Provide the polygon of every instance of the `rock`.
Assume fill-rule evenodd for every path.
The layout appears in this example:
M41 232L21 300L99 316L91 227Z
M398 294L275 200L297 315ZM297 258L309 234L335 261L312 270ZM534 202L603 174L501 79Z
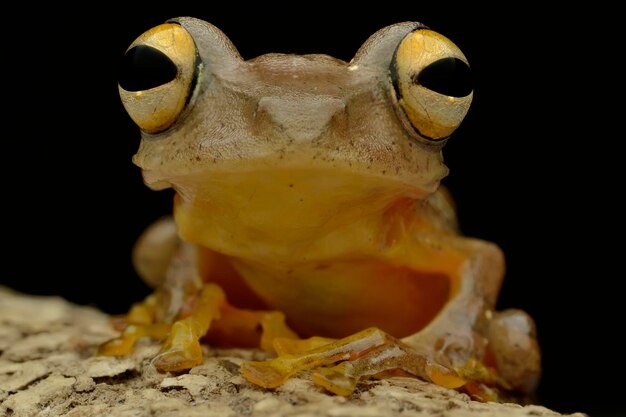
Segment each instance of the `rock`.
M94 356L97 345L116 335L107 315L94 309L71 304L57 297L26 296L0 287L0 415L15 417L141 417L146 416L169 417L245 416L260 417L287 416L294 417L407 416L476 417L497 415L506 417L541 416L557 417L563 415L541 406L474 402L466 395L412 378L394 378L364 382L354 394L347 398L331 395L313 384L306 374L291 379L277 390L266 390L248 383L239 373L239 366L243 360L263 358L264 353L252 350L205 348L205 362L183 374L159 373L150 362L158 350L158 344L148 340L141 340L132 354L123 358ZM570 417L586 417L581 412Z

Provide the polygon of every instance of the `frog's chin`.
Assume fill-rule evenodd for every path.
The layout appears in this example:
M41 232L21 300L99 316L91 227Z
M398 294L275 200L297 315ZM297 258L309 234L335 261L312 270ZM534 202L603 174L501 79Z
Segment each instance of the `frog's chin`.
M142 170L142 175L145 183L149 188L153 190L158 191L164 190L169 188L173 188L172 183L166 180L160 178L157 174L156 176L154 171Z
M337 249L338 242L343 242L347 251L356 244L374 244L389 222L389 213L394 212L394 207L409 207L413 204L419 204L437 189L438 179L419 187L388 176L367 176L356 172L324 171L307 168L283 170L275 169L246 171L243 166L241 169L163 178L151 171L144 171L145 182L154 190L171 186L176 192L174 215L180 235L183 239L231 256L247 258L282 257L288 259L298 252L298 257L309 259L314 253L323 259L327 247Z

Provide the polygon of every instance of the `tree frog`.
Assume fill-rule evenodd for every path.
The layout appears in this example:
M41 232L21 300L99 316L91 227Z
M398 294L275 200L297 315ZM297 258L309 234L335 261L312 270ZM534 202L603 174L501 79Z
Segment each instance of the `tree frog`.
M245 61L222 31L202 20L182 16L150 29L132 42L122 60L118 90L124 107L141 132L141 143L133 160L151 190L175 189L173 216L160 219L139 238L132 254L137 273L156 290L126 314L120 336L101 345L100 355L127 355L139 337L152 337L163 341L153 364L161 371L184 371L203 362L202 344L260 348L276 355L269 360L244 362L240 371L249 382L265 388L278 387L297 372L309 369L314 383L337 395L350 395L364 378L409 375L468 393L479 400L500 400L534 392L540 373L540 354L533 320L521 310L494 311L504 272L503 254L495 244L460 235L453 201L441 181L448 171L442 160L442 147L467 114L473 95L469 63L453 41L417 22L405 22L385 27L369 37L349 63L323 54L302 55L271 53Z

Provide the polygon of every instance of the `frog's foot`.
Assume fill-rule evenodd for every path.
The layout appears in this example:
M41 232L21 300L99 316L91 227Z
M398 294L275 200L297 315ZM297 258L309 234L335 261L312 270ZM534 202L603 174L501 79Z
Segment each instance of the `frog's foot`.
M287 342L298 337L286 324L284 314L277 311L255 311L236 308L226 302L223 292L216 285L211 284L212 288L204 292L192 315L183 320L175 322L168 337L160 353L154 360L155 367L163 371L178 371L191 368L201 363L203 359L199 339L206 335L209 341L214 340L216 345L222 344L240 346L260 347L265 351L275 353L274 341L278 339Z
M135 343L139 338L148 337L159 340L164 339L170 331L170 325L166 324L128 324L125 328L121 335L104 343L98 347L97 355L106 356L126 356L131 352Z
M124 356L130 353L136 341L143 337L148 337L159 340L164 339L169 332L171 325L164 323L155 323L155 311L159 302L161 301L159 293L153 293L140 302L133 305L126 316L114 317L112 323L114 328L122 332L120 336L106 342L99 346L97 354L105 356Z
M169 334L158 355L154 358L153 363L158 370L165 371L179 371L189 369L203 362L203 357L202 350L199 341L202 330L202 324L190 317L175 322L172 326Z
M321 337L313 337L306 339L300 339L293 337L277 337L273 339L272 349L280 356L291 354L303 353L329 344L336 341L336 339Z
M203 356L199 339L205 335L214 320L220 318L220 307L226 303L225 294L219 286L210 283L203 287L196 301L190 316L175 322L172 326L168 336L159 353L155 358L153 362L156 368L162 371L177 371L186 370L203 362Z
M199 292L185 313L185 317L171 324L155 323L156 318L154 312L159 301L154 297L148 297L144 302L135 304L124 320L125 328L120 336L101 345L98 350L98 355L123 356L131 352L135 343L139 338L148 337L159 340L165 340L159 353L153 361L156 368L162 371L183 371L202 363L203 357L200 341L202 337L218 346L260 347L265 351L275 353L275 346L291 346L298 337L286 324L284 314L277 311L256 311L236 308L228 303L222 289L217 284L207 283ZM277 344L274 340L280 340L283 344Z
M125 356L131 352L137 340L144 337L160 340L166 339L155 364L160 370L174 370L187 369L203 359L198 339L206 333L212 320L218 317L221 305L225 303L225 294L216 284L207 284L200 291L189 316L172 324L156 322L155 310L161 301L156 293L146 298L143 302L134 304L127 316L114 322L114 326L123 326L123 331L120 336L104 343L98 349L97 354L107 356Z
M352 393L360 379L372 377L392 371L400 370L448 388L458 388L467 382L453 370L436 363L428 354L423 354L393 337L376 328L370 328L345 338L327 343L322 339L302 343L321 344L317 347L303 352L284 354L272 360L260 362L245 362L242 366L242 373L247 380L265 388L274 388L285 382L289 377L302 370L314 368L312 378L315 383L338 395L348 395Z

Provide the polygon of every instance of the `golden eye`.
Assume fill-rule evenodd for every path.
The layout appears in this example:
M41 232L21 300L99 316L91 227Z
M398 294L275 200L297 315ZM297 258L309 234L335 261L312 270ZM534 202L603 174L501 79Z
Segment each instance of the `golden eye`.
M192 37L182 26L172 23L165 23L149 30L138 37L130 46L122 59L118 87L122 102L131 119L144 131L150 133L157 133L166 129L173 124L191 100L198 76L199 59L196 47Z
M444 140L458 127L467 113L473 97L471 73L467 60L458 47L445 37L429 29L416 29L405 37L398 45L390 66L391 76L399 106L409 123L419 136L432 142Z

